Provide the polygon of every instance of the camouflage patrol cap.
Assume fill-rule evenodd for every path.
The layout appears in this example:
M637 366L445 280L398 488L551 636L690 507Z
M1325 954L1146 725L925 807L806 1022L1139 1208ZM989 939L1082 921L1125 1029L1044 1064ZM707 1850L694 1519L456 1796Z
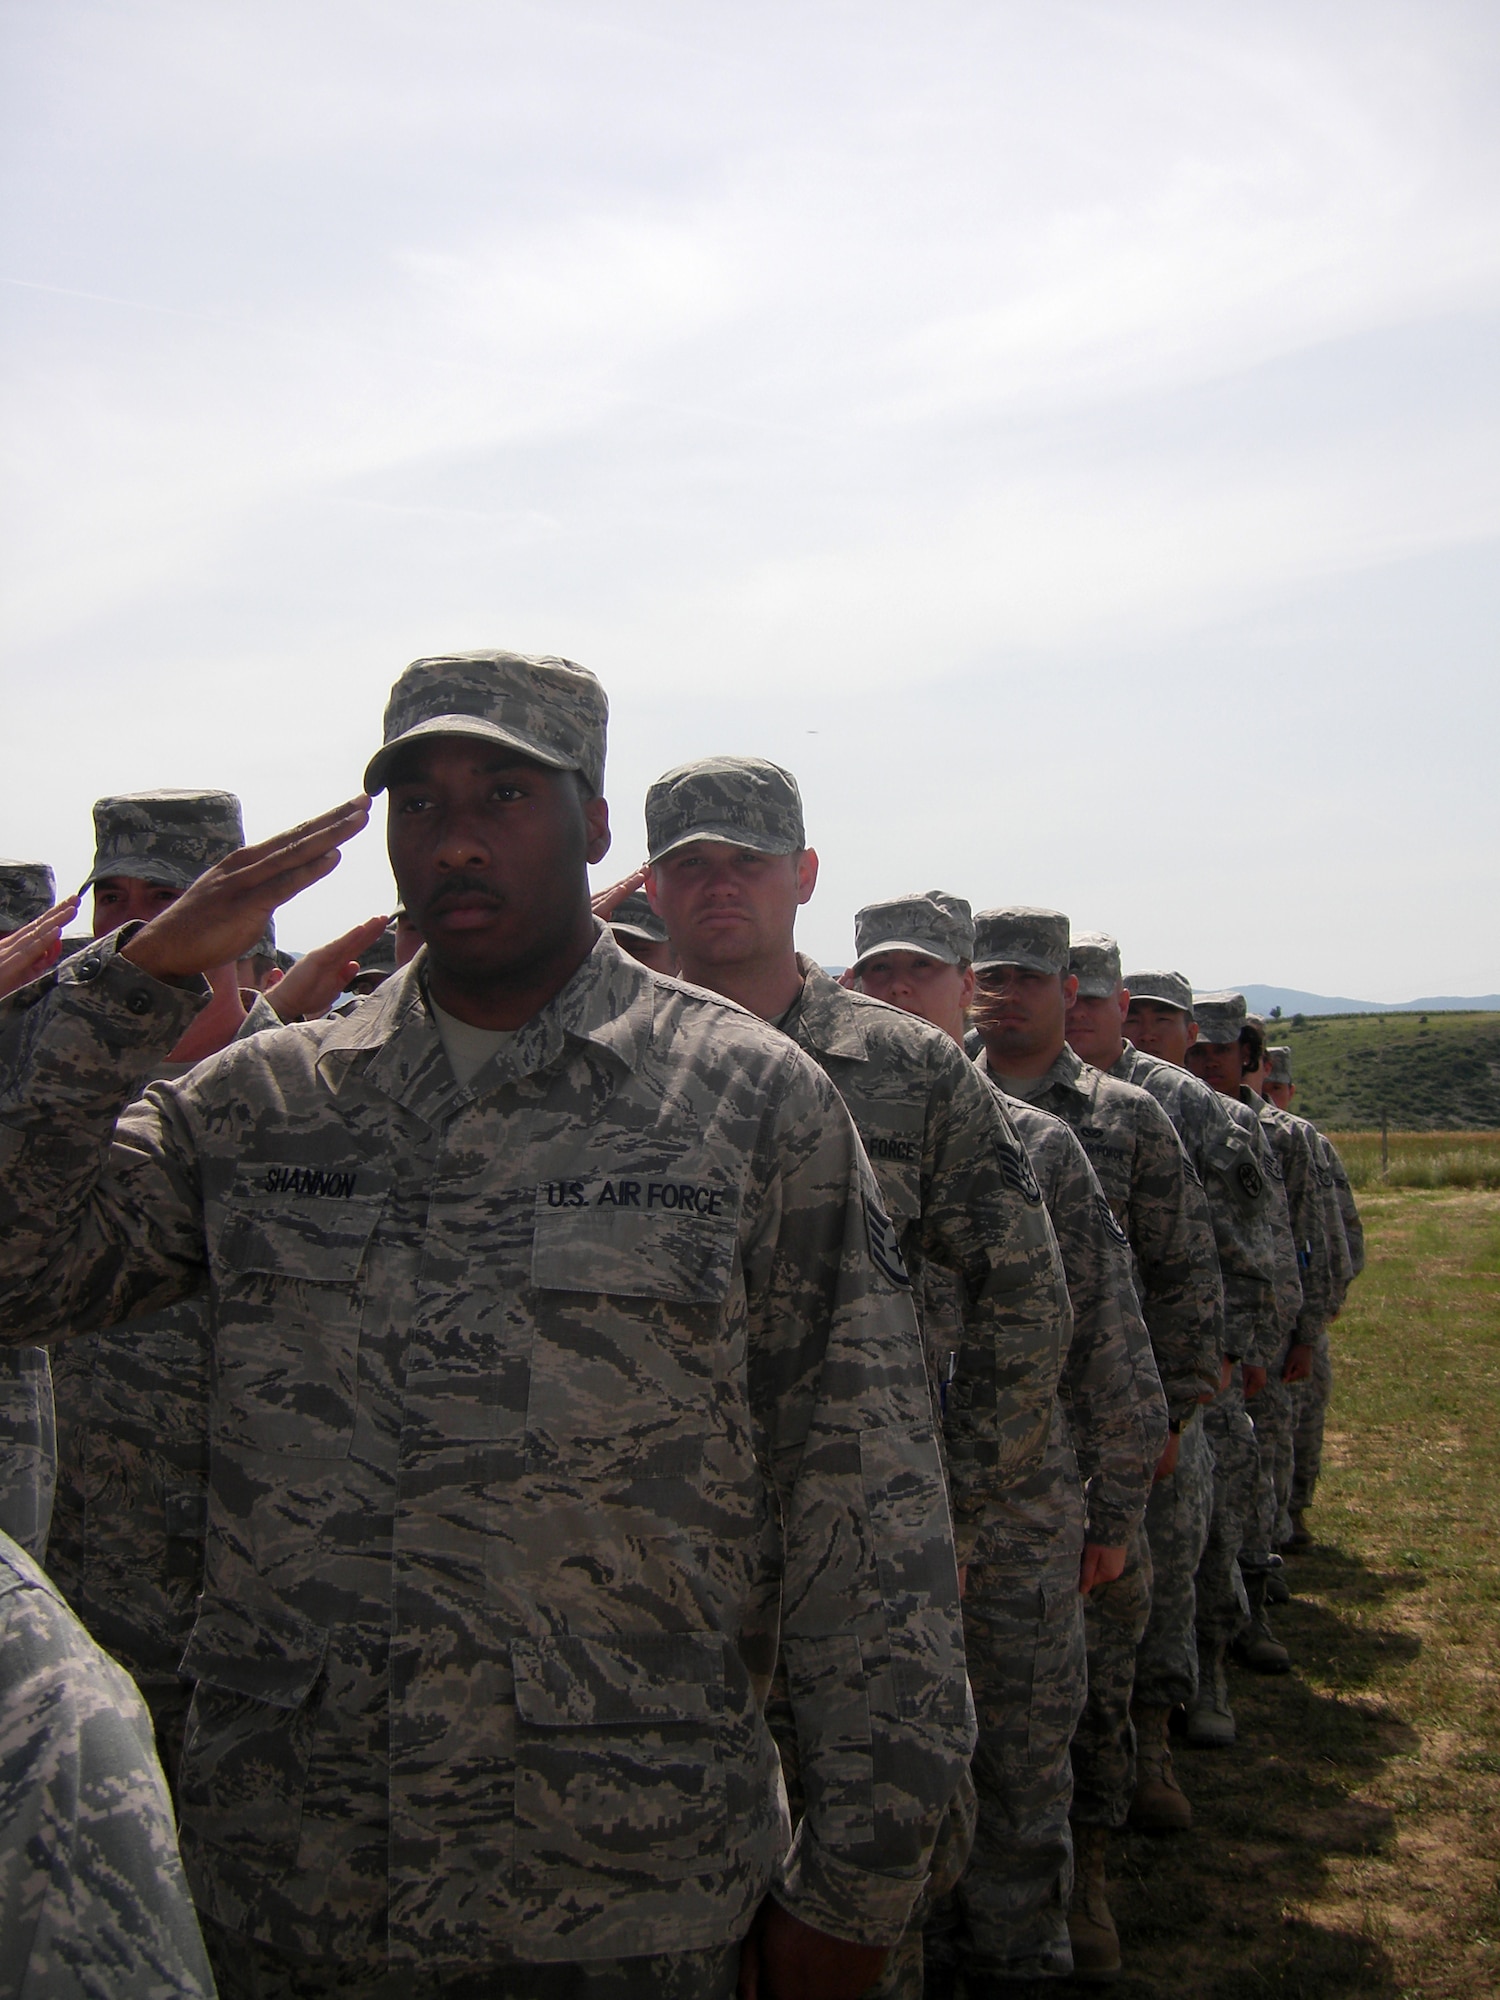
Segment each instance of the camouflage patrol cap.
M1078 996L1085 998L1112 998L1121 986L1121 964L1118 942L1108 934L1090 932L1081 934L1071 941L1067 968L1078 978Z
M361 972L377 972L390 973L396 970L396 943L394 922L393 921L359 957L358 962Z
M1266 1051L1268 1080L1277 1084L1292 1085L1292 1049L1286 1045L1268 1046Z
M1227 1045L1238 1041L1246 1019L1246 1000L1242 993L1226 991L1193 995L1192 1013L1199 1026L1199 1041L1213 1045Z
M130 878L184 891L214 864L245 845L240 800L229 791L161 791L101 798L92 807L97 842L94 863L84 887L110 877Z
M676 849L699 840L716 841L767 854L792 854L806 847L802 804L795 778L782 767L760 758L723 756L697 760L668 771L648 789L645 810L649 862L654 863Z
M0 860L0 936L15 931L53 906L56 901L55 879L52 867L41 863Z
M1193 997L1191 985L1185 975L1175 971L1153 970L1133 973L1125 976L1124 983L1133 1001L1142 1000L1173 1008L1190 1016L1193 1012Z
M1011 965L1026 970L1061 974L1067 971L1070 941L1070 924L1066 914L1053 910L1023 906L1012 906L980 911L975 918L976 935L974 961L977 971L993 966Z
M935 889L869 905L859 910L855 917L856 967L880 952L909 951L955 966L968 964L974 956L975 930L971 906L963 899Z
M462 735L504 744L547 768L578 771L595 794L602 788L609 703L599 682L590 671L558 656L523 656L496 649L419 659L407 668L393 687L384 715L383 746L366 767L363 789L372 794L384 789L399 746L428 737Z
M666 925L652 908L644 891L638 890L623 898L608 921L611 929L651 942L665 944L669 942Z

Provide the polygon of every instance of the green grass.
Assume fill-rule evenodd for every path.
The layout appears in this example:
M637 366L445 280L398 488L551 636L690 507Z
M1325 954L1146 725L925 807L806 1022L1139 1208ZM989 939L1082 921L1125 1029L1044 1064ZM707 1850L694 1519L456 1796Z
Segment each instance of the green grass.
M1383 1163L1380 1133L1339 1131L1329 1133L1346 1166L1352 1186L1358 1191L1398 1188L1465 1188L1500 1189L1500 1132L1460 1132L1390 1133Z
M1379 1130L1383 1114L1392 1130L1448 1132L1500 1128L1500 1011L1493 1012L1295 1017L1267 1023L1270 1040L1292 1047L1297 1094L1292 1108L1328 1130Z
M1127 1955L1118 2000L1202 1995L1207 2000L1463 1999L1500 1992L1500 1410L1500 1192L1381 1189L1362 1198L1371 1257L1333 1333L1337 1374L1323 1479L1309 1520L1318 1545L1288 1565L1295 1601L1272 1617L1295 1662L1293 1675L1277 1680L1234 1671L1232 1694L1241 1740L1228 1752L1177 1751L1178 1770L1198 1817L1193 1834L1164 1842L1131 1835L1114 1844L1111 1897Z

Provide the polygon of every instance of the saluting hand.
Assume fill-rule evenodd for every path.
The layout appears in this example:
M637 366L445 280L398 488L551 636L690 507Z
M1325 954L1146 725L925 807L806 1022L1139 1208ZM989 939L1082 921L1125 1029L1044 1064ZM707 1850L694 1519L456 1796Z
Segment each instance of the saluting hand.
M628 876L593 894L591 898L591 907L594 915L602 921L608 923L621 903L628 896L643 886L647 870L644 863Z
M233 852L210 869L131 939L122 955L149 975L164 980L185 979L240 959L253 951L275 909L338 866L341 846L365 827L371 800L362 795L284 833Z
M48 969L59 956L61 934L78 910L80 897L74 894L0 940L0 997L18 989Z
M382 915L361 924L328 943L304 954L292 969L264 995L270 1005L284 1022L320 1019L337 996L360 973L359 958L384 934L390 919Z

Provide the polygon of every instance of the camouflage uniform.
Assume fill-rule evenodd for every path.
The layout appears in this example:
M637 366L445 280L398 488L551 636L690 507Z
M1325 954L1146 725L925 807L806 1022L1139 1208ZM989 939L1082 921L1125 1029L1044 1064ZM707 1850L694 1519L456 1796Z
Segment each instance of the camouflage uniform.
M45 1559L56 1477L54 1404L49 1356L46 1348L33 1346L0 1349L0 1528L38 1562ZM0 860L0 938L11 934L56 904L55 877L47 864Z
M1245 1088L1240 1098L1259 1119L1281 1167L1304 1297L1291 1334L1291 1343L1312 1348L1314 1370L1327 1372L1328 1322L1335 1307L1336 1270L1328 1241L1328 1211L1312 1128ZM1284 1504L1278 1506L1278 1530L1283 1540L1291 1525L1286 1513L1299 1511L1308 1501L1300 1496L1295 1463L1295 1434L1306 1393L1300 1385L1292 1385L1290 1399L1293 1428L1293 1469ZM1274 1453L1277 1470L1285 1468L1285 1450ZM1321 1439L1321 1416L1315 1426Z
M1083 1542L1128 1548L1139 1529L1150 1473L1166 1435L1166 1409L1133 1286L1128 1245L1075 1135L1059 1120L1014 1099L1005 1108L1026 1144L1062 1249L1075 1320L1045 1462L1014 1487L979 1542L965 1594L966 1634L980 1727L975 1769L980 1808L974 1859L959 1888L959 1963L988 1976L1065 1973L1073 1966L1066 1915L1072 1877L1070 1748L1089 1699L1092 1736L1103 1718L1086 1684L1084 1602L1078 1587Z
M1280 1486L1282 1537L1291 1534L1290 1513L1309 1507L1320 1471L1325 1414L1333 1380L1328 1325L1341 1309L1350 1284L1364 1266L1363 1228L1343 1164L1330 1142L1309 1122L1286 1110L1278 1114L1298 1127L1308 1147L1321 1200L1327 1256L1327 1313L1312 1341L1312 1374L1290 1390L1290 1435L1281 1470L1290 1459L1290 1474ZM1267 1049L1269 1073L1274 1081L1291 1083L1291 1049L1283 1045Z
M601 934L584 966L467 1086L458 1085L423 995L424 952L348 1019L299 1025L238 1044L116 1115L122 1084L160 1059L201 1003L98 945L10 1001L19 1068L0 1138L1 1311L26 1334L106 1323L209 1286L215 1307L206 1585L183 1667L197 1682L180 1775L184 1856L199 1905L216 1925L314 1960L440 1969L718 1949L738 1938L770 1881L791 1911L825 1930L893 1943L922 1882L935 1829L972 1744L950 1529L920 1343L889 1223L837 1093L792 1045L732 1007L647 973ZM809 1809L791 1851L775 1753L759 1712L779 1633L791 1671Z
M1191 1556L1185 1592L1154 1582L1152 1610L1137 1663L1138 1698L1156 1705L1158 1685L1181 1685L1186 1663L1188 1688L1165 1699L1164 1706L1185 1698L1192 1686L1191 1580L1200 1506L1203 1446L1197 1416L1199 1395L1216 1389L1224 1336L1223 1301L1208 1207L1199 1182L1165 1113L1145 1091L1102 1075L1065 1047L1045 1077L1027 1087L1027 1100L1064 1118L1078 1134L1110 1205L1131 1241L1140 1298L1172 1424L1184 1433L1178 1470L1154 1485L1147 1503L1146 1530L1156 1565L1159 1546L1170 1559L1162 1566L1171 1574ZM1189 1616L1183 1629L1184 1596Z
M0 1964L0 1992L21 2000L213 2000L214 1986L179 1860L170 1801L154 1751L149 1717L129 1677L94 1644L42 1571L0 1533Z
M1042 1464L1053 1416L1059 1369L1073 1326L1057 1243L1024 1149L997 1095L984 1086L959 1048L938 1028L839 984L801 957L802 991L777 1024L831 1077L850 1113L874 1170L921 1308L935 1397L943 1408L955 1525L963 1560L982 1550L1016 1482ZM791 774L753 759L714 759L670 773L647 794L646 823L652 862L697 839L726 839L767 852L796 852L805 845L800 798ZM915 1936L903 1948L906 1963L881 1983L880 1993L906 1991L918 1973ZM777 1730L796 1806L798 1747L783 1725ZM965 1602L966 1627L977 1601L973 1569Z
M192 1626L201 1582L208 1453L209 1302L199 1297L54 1347L52 1364L57 1418L57 1487L47 1569L90 1632L133 1675L152 1712L161 1762L174 1788L192 1688L177 1672ZM96 853L89 883L116 875L184 889L206 869L244 843L239 800L226 792L176 792L106 797L95 804ZM247 1018L247 1031L282 1025L262 999ZM156 1064L158 1078L183 1074L180 1065Z

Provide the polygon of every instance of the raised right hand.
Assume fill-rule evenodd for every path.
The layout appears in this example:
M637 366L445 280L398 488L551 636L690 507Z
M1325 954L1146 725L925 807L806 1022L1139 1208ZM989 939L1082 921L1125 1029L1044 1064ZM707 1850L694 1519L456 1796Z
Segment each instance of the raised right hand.
M122 956L151 976L167 981L192 977L238 960L253 951L275 909L337 867L342 845L363 829L369 817L370 799L362 795L284 833L231 853L207 872L131 939Z
M80 897L75 894L0 940L0 997L29 983L52 965L59 955L61 934L78 910Z

